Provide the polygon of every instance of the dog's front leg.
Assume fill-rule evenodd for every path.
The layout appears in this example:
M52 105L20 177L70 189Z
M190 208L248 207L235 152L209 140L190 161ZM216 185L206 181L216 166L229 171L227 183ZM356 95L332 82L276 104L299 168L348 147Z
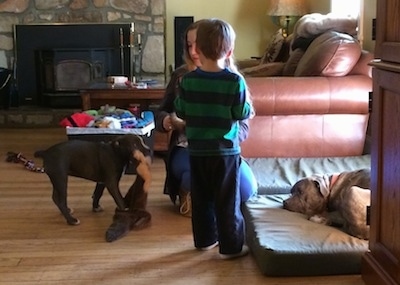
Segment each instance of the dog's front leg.
M114 182L112 183L107 183L105 184L109 192L113 198L117 206L118 210L123 211L127 210L127 206L125 204L124 198L123 198L118 185L118 184Z

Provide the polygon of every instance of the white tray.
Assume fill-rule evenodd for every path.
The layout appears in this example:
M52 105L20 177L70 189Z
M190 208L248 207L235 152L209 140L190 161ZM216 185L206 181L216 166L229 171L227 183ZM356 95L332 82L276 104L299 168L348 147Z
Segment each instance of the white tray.
M151 131L155 128L155 126L154 122L152 122L146 126L142 128L130 128L112 129L108 128L76 127L66 127L66 134L69 135L87 135L94 134L115 135L132 134L145 136L144 135L150 136L151 135Z

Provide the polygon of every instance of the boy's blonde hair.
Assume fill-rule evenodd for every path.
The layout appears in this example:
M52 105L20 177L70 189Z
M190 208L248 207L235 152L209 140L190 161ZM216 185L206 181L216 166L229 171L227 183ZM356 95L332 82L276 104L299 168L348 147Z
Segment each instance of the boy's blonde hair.
M192 30L197 30L196 35L196 47L202 52L204 56L213 60L217 60L227 55L228 51L233 53L225 59L225 67L229 69L233 72L243 77L237 68L234 57L233 52L236 37L236 33L230 24L222 20L214 18L209 19L202 19L195 22L188 26L185 32L184 53L184 59L187 65L195 65L189 54L189 48L187 40L187 33ZM254 105L253 107L250 90L246 84L247 92L247 101L251 104L252 110L250 118L253 118L255 114Z
M213 60L217 60L225 56L234 49L234 45L236 37L236 35L231 25L228 23L222 20L214 18L202 20L198 25L197 30L196 42L196 46L203 54L207 58Z
M196 34L198 35L198 27L203 23L212 21L217 19L202 19L192 23L186 28L183 41L183 47L184 45L183 53L183 57L184 61L187 65L194 66L195 66L195 64L192 60L189 53L189 49L187 37L189 31L196 30ZM238 69L237 68L233 54L228 58L226 60L226 67L229 68L233 71L239 73ZM229 33L233 38L233 42L235 41L236 35L233 29L229 24L225 23L229 28L230 32ZM207 38L206 37L206 42L209 42ZM196 37L196 43L197 41L197 35ZM196 45L198 44L197 42ZM233 44L232 47L233 49Z

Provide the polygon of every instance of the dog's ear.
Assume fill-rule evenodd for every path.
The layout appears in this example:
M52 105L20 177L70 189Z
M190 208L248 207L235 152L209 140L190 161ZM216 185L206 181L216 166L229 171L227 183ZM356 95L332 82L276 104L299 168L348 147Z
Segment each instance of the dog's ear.
M150 147L146 145L142 137L137 135L132 134L128 134L126 135L120 136L115 139L112 143L113 147L115 147L121 149L126 152L132 153L133 151L138 150L144 154L145 156L149 156L151 155L151 151Z
M144 156L149 156L151 151L150 147L146 145L142 137L137 135L134 135L129 138L129 139L131 146L132 151L134 150L138 150L144 154Z
M311 177L311 181L312 180L314 184L318 184L318 187L316 186L321 194L325 198L329 196L330 191L329 182L329 178L327 175L323 175L317 174Z

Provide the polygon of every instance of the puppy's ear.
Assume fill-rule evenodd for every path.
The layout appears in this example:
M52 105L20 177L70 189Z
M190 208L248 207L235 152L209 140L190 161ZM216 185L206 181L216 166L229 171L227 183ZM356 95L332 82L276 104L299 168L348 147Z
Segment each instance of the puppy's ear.
M150 147L146 145L142 137L140 136L135 135L132 139L132 144L131 142L132 148L132 150L138 150L144 154L145 156L149 156L151 151Z
M300 193L299 194L302 192L301 188L301 184L303 184L304 179L297 181L292 187L290 192L291 192L292 195L296 193Z
M315 174L310 177L314 184L317 183L318 183L319 187L319 193L325 198L329 196L330 191L330 187L329 176L325 174Z

